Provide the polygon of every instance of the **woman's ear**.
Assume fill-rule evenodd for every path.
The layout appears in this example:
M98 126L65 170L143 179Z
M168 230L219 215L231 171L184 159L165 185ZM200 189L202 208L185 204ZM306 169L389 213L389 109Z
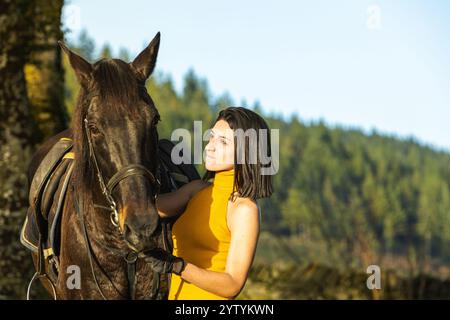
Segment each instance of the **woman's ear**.
M68 57L71 66L74 71L79 82L81 86L87 87L88 84L91 78L91 74L93 69L92 65L82 57L77 54L68 48L62 41L58 41L58 43L62 49Z
M153 39L149 45L135 58L131 65L140 81L145 82L152 73L155 67L158 53L159 49L160 39L160 32L158 32Z

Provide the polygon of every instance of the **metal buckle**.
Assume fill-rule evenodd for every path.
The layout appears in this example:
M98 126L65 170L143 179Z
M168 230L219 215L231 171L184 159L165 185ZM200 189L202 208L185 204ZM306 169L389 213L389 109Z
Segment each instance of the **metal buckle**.
M130 264L135 263L137 260L138 256L137 252L133 251L130 251L124 258L127 263Z

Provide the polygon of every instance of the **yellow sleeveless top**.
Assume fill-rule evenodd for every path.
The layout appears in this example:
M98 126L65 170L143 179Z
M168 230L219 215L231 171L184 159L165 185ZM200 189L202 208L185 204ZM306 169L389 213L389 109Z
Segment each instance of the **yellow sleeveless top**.
M225 272L226 262L229 249L231 235L227 225L227 204L233 188L234 176L234 170L216 172L213 184L203 189L193 196L189 202L184 213L176 221L173 226L172 232L172 236L174 248L174 255L181 257L187 261L201 268L218 272ZM217 295L204 290L172 273L169 295L169 300L193 300L197 299L206 300L226 300L226 298Z

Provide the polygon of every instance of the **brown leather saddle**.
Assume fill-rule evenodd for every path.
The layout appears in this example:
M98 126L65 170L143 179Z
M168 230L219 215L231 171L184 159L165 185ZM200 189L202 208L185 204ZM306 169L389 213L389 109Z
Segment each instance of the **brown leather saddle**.
M31 181L29 197L29 206L20 236L21 243L30 250L41 256L40 262L47 261L49 266L48 275L53 283L56 283L59 272L59 262L61 231L61 219L66 195L74 164L74 155L72 151L73 141L69 138L60 138L53 146L40 163ZM159 157L160 165L161 193L174 191L190 181L201 178L194 165L186 164L175 165L171 159L171 153L174 145L170 140L163 139L159 140ZM173 247L171 231L176 218L162 219L164 234L172 252Z

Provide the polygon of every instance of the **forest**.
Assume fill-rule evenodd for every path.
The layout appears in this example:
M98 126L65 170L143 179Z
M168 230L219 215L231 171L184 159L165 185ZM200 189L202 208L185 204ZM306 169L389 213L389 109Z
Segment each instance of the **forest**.
M193 70L186 70L181 90L177 90L171 75L158 70L145 84L161 116L158 128L160 137L170 139L171 132L177 128L193 129L194 121L203 121L203 127L212 125L218 111L229 106L247 107L263 115L271 129L279 129L280 168L274 179L274 193L271 198L261 201L262 223L256 257L247 283L239 299L361 299L450 298L450 154L419 142L413 138L402 138L373 130L370 134L356 127L330 126L321 119L307 122L301 119L302 106L297 106L299 113L288 118L265 111L259 102L234 101L229 93L212 93L207 80ZM19 233L26 213L28 190L26 171L33 152L48 138L69 127L79 88L74 74L57 44L67 31L61 28L61 12L64 1L19 1L0 1L0 299L23 299L33 268L30 253L19 243ZM96 44L86 30L69 46L92 62L105 58L120 58L127 62L134 58L125 48L113 53L109 44ZM382 271L382 290L369 290L366 286L368 265L379 265ZM198 169L201 174L204 169L199 164Z

